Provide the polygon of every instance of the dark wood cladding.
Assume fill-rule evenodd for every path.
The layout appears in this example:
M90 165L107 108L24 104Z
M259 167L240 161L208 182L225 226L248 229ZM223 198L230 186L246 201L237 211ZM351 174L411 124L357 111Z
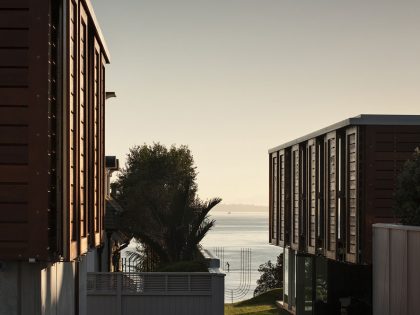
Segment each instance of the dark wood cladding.
M90 246L100 246L103 227L104 200L104 146L105 64L108 59L90 11L90 5L83 0L56 1L46 0L1 0L0 5L0 260L25 260L33 258L43 261L53 261L61 257L67 260L74 259L88 250Z
M325 155L326 159L325 176L325 195L326 217L326 256L332 259L336 259L337 241L337 177L336 179L337 171L337 145L336 132L331 132L325 136Z
M291 192L290 179L291 175L289 171L290 169L290 150L286 149L279 151L279 186L280 191L279 210L279 245L281 246L290 245L290 226Z
M300 224L299 220L300 204L300 149L299 145L294 145L291 150L291 169L290 167L291 175L291 220L290 224L291 228L291 248L297 250L299 249L299 228Z
M272 244L278 244L278 240L279 206L279 171L278 154L276 153L271 155L271 193L272 197L270 206L271 210L271 241Z
M51 23L49 13L50 9L48 1L1 1L0 6L0 106L0 178L0 259L4 260L25 258L48 259L50 246L48 238L49 206L49 201L51 188L49 184L51 174L49 126L51 113L48 84L50 76L49 62Z
M317 208L317 147L317 143L316 139L312 139L307 142L307 172L308 176L307 177L307 227L307 249L308 253L315 254L316 250L316 220L317 216L316 212Z
M346 261L353 263L357 263L358 251L359 211L358 183L359 171L359 162L358 155L359 151L358 130L357 126L346 130L346 175L346 220L347 224L346 233Z
M420 123L408 125L348 125L288 147L279 147L278 151L269 153L276 157L278 165L277 189L270 189L270 197L278 189L278 218L277 230L278 244L283 247L289 246L298 251L315 255L323 255L330 259L356 264L371 264L372 224L396 222L392 209L397 176L402 166L412 155L416 147L420 147ZM274 223L270 215L270 224Z
M70 0L68 4L68 29L67 40L70 57L68 61L68 106L67 119L68 123L67 138L68 148L66 152L68 163L66 170L69 184L67 190L68 196L65 200L69 211L66 216L66 228L68 232L66 240L66 257L73 259L84 253L92 246L100 246L103 227L104 203L104 188L104 142L105 70L106 58L99 38L96 34L86 7L82 1Z
M357 262L367 263L371 263L372 233L372 224L379 223L392 223L396 221L392 210L393 204L393 196L396 186L396 178L405 162L412 157L413 152L416 147L420 147L420 126L363 126L364 143L360 144L360 149L364 151L363 171L364 177L361 181L362 188L361 194L363 210L359 212L360 229L359 234L360 244L359 242L360 256ZM365 209L365 213L361 212Z

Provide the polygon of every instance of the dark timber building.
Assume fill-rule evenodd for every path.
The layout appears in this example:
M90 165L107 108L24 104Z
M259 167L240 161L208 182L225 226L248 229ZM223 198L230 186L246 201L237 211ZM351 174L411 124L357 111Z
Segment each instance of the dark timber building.
M0 0L0 315L83 314L84 294L78 294L86 288L86 271L99 271L107 258L102 255L103 230L105 199L104 132L105 98L105 66L109 61L109 53L89 0Z
M287 314L305 315L314 314L318 315L340 314L340 307L347 307L350 314L371 314L371 282L372 224L382 222L395 222L392 207L397 175L404 162L411 157L416 147L420 146L420 116L386 115L360 115L340 122L295 140L269 150L270 186L270 243L284 248L284 292L283 301L280 305L281 312Z

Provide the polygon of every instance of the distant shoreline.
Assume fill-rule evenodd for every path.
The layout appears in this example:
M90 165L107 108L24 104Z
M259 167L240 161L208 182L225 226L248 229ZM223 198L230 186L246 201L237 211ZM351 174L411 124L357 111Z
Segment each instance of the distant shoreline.
M219 204L219 205L212 209L210 213L219 212L267 212L268 210L268 206L255 205L237 204Z

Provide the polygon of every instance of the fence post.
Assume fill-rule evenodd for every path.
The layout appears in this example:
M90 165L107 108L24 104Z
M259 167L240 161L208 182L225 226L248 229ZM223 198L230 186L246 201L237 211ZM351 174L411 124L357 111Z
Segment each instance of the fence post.
M123 273L115 273L115 274L117 277L117 315L122 315L122 281Z

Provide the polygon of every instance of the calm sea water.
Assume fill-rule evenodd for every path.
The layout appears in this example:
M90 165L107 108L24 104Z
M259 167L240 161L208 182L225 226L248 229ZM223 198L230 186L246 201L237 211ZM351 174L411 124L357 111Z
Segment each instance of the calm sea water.
M276 261L276 258L281 252L280 248L268 244L268 212L214 212L210 216L216 220L216 227L207 234L202 243L203 247L214 252L216 247L224 247L224 266L222 266L226 274L225 283L225 302L230 303L233 297L234 302L252 297L256 286L256 282L260 275L258 271L258 267L269 260ZM247 263L246 258L241 260L241 248L250 249L251 255L251 264ZM227 270L227 261L230 265L230 271Z

